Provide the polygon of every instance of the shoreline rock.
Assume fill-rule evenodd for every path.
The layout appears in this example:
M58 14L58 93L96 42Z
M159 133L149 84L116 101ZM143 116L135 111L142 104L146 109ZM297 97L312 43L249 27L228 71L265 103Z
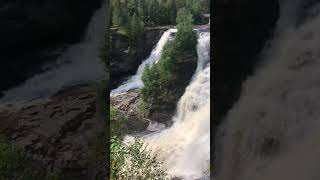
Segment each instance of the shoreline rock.
M89 144L95 137L96 133L102 133L105 129L105 119L101 116L97 110L97 93L93 85L89 85L78 86L70 87L59 92L54 95L48 100L27 105L20 108L0 111L0 122L2 125L0 128L0 134L8 138L9 141L30 153L35 160L40 160L45 165L47 169L61 169L65 179L88 179L89 173L89 154L90 149Z

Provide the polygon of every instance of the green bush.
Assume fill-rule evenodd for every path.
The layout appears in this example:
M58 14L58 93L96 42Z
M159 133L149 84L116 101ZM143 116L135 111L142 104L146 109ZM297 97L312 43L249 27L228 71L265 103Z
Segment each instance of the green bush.
M130 18L135 14L140 18L146 26L169 25L176 24L176 20L177 14L178 9L185 7L187 9L192 13L193 17L198 17L202 13L208 13L209 5L209 0L112 0L112 21L113 25L120 27L126 27L127 24L130 23Z
M193 30L193 20L191 12L185 8L183 8L179 10L177 16L177 33L174 42L174 48L178 51L184 52L195 53L197 41L197 36L195 32Z
M156 64L151 67L146 67L146 68L142 76L142 80L144 84L144 87L140 90L142 101L144 101L144 103L139 103L144 105L144 115L149 114L151 110L150 106L152 106L153 102L158 102L165 96L169 93L171 88L173 87L174 79L174 70L176 62L177 61L173 58L174 56L174 51L172 50L172 46L171 44L167 44L164 49L161 58L161 60Z
M132 144L125 144L120 142L118 138L111 138L111 169L110 180L125 180L129 179L134 180L164 180L168 179L167 173L161 168L162 162L159 162L156 157L151 155L151 151L147 150L147 148L144 143L140 140L136 139Z
M128 24L126 26L125 30L129 38L131 47L132 46L135 46L139 38L140 37L142 36L144 29L144 24L141 18L135 13L133 15L129 20Z
M25 180L35 180L39 179L44 180L54 180L59 179L59 177L57 173L53 172L48 172L44 170L43 169L42 163L37 161L33 160L28 154L12 145L8 142L2 138L0 138L0 179L4 179Z
M147 151L146 147L142 141L138 140L135 141L131 144L125 144L121 142L125 134L126 129L125 122L128 118L121 113L121 112L112 106L110 106L110 122L111 128L110 151L110 180L125 180L130 179L134 180L147 179L159 179L163 180L167 177L165 171L160 168L161 162L157 161L156 157L152 156L150 151Z
M125 133L127 129L125 122L126 120L127 122L127 117L122 114L121 112L111 105L110 106L110 137L115 136L121 139Z

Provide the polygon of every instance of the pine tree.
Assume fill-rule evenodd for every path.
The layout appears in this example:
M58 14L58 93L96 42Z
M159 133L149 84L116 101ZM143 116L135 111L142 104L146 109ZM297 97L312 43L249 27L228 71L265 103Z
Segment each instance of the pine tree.
M131 19L129 23L129 27L128 27L127 31L130 41L131 45L135 46L138 39L142 34L144 30L144 24L141 18L135 13L134 14Z

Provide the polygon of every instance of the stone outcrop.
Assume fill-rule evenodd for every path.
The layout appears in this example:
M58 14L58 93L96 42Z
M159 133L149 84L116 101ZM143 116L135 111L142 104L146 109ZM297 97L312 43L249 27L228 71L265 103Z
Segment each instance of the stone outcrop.
M195 71L197 64L197 57L193 55L183 55L178 57L177 56L178 62L176 72L176 83L172 89L169 96L168 93L165 98L160 97L158 101L153 104L152 105L150 113L146 118L139 109L139 103L140 97L139 90L132 90L123 94L118 95L110 98L110 101L113 106L119 110L128 117L127 126L130 132L138 132L145 131L148 126L150 121L163 124L168 126L172 123L171 119L175 112L177 104L180 98L184 94L185 88L189 85L191 78Z
M164 31L170 28L169 26L164 28L152 28L146 29L143 35L139 40L137 47L133 48L129 48L129 42L128 37L124 35L113 31L111 34L112 44L110 68L111 70L110 76L111 82L110 81L111 89L117 87L123 78L127 77L134 74L141 63L144 60L149 56L152 50L159 40Z
M139 104L139 96L140 98L139 90L133 90L123 94L121 94L114 97L110 97L110 103L122 113L126 116L128 117L128 121L126 121L126 123L129 133L141 132L146 130L149 124L149 121L145 119L144 120L142 116L139 112L138 106Z
M63 179L90 179L98 173L93 174L91 165L90 158L91 147L89 146L90 142L95 141L95 134L105 132L105 120L101 113L97 111L97 94L95 88L91 86L75 86L59 92L46 101L37 102L30 104L25 104L18 108L11 107L0 112L0 134L7 137L14 144L26 150L34 158L43 162L47 169L60 169L63 175Z

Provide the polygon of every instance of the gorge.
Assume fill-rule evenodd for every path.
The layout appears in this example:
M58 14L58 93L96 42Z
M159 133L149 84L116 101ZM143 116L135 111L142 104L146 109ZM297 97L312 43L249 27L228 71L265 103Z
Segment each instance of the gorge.
M148 144L148 148L158 157L160 161L164 161L163 169L165 167L171 178L178 177L187 180L192 180L200 178L209 179L208 167L210 154L210 97L210 35L210 30L207 25L200 28L196 29L198 36L197 52L198 56L197 65L193 70L193 76L183 95L178 102L176 114L168 117L173 124L168 126L152 120L144 123L144 128L140 129L140 133L133 135L127 135L124 140L126 143L134 141L135 138L140 138ZM126 113L139 110L131 105L123 107L122 101L127 101L123 98L132 98L131 93L144 86L141 78L143 71L147 65L150 66L159 62L163 47L174 38L173 34L178 30L169 28L162 36L150 55L139 67L136 74L117 88L113 89L110 94L111 98L111 102L115 101L114 106ZM188 166L184 166L188 160L193 162ZM131 103L137 103L137 100L130 100ZM202 150L196 151L197 147ZM188 158L195 156L191 160Z

